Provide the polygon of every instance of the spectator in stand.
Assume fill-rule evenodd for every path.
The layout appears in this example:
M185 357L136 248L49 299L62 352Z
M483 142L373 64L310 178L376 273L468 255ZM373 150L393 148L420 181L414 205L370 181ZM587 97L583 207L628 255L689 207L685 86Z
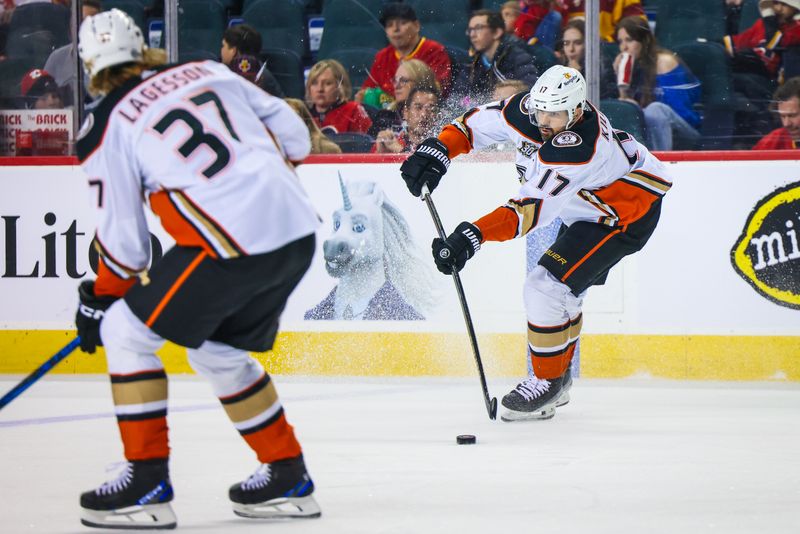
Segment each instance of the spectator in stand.
M261 61L255 56L243 54L239 54L228 63L230 70L243 77L252 83L256 82L257 75L262 66Z
M562 22L562 14L554 6L554 0L519 0L506 2L501 9L506 26L506 32L515 35L530 45L541 44L549 48L554 48Z
M582 75L586 78L585 65L585 21L581 19L574 19L567 23L556 46L555 54L562 64L580 71ZM601 60L600 69L600 99L619 98L615 74L609 65Z
M647 21L637 16L620 19L616 32L620 53L613 62L618 81L623 80L618 86L620 99L636 103L643 109L647 128L648 146L651 150L672 150L676 137L691 148L701 138L698 129L702 120L694 108L700 97L700 82L672 51L659 47ZM630 66L630 60L634 63L629 79L620 72Z
M322 131L326 133L340 133L351 132L366 133L370 128L372 121L364 108L360 103L350 100L352 92L352 86L348 75L344 67L336 60L328 59L317 62L310 70L306 86L306 102L311 115Z
M334 142L327 138L313 119L309 111L304 102L298 99L290 98L284 98L287 103L303 120L309 131L311 143L311 154L339 154L342 152L340 147Z
M433 40L420 36L421 27L414 10L410 5L398 2L393 2L385 5L381 13L380 22L384 26L389 45L377 53L368 77L356 97L356 101L362 101L366 90L376 88L387 94L394 96L393 80L400 62L405 59L419 59L431 67L444 93L448 94L451 83L451 61L443 45Z
M752 139L765 135L776 126L773 118L769 112L773 93L778 85L784 50L788 47L800 45L800 0L760 1L759 6L761 17L749 28L738 34L742 0L726 0L726 25L730 34L724 37L723 44L731 57L734 89L738 96L737 101L743 103L736 111L734 138L741 140L750 139L739 147L746 148L752 144Z
M70 43L52 51L45 62L44 70L51 74L61 91L66 102L73 102L73 86L76 82L76 74L80 71L84 77L84 100L89 96L85 89L89 81L88 77L79 64L75 43ZM81 23L86 17L95 15L102 11L101 1L97 0L83 0L81 4Z
M398 131L402 128L404 106L407 99L413 89L419 87L435 91L438 96L441 91L440 86L431 68L423 62L417 59L407 59L400 62L394 77L393 83L395 90L395 98L388 108L377 111L373 116L373 124L368 133L374 136L379 132L386 129L394 129Z
M640 0L600 0L600 9L599 18L601 39L608 42L615 42L615 29L621 19L633 16L638 17L645 21L647 20ZM585 20L585 6L588 0L561 0L562 6L561 10L565 17L567 22L576 19L581 19Z
M256 28L247 24L239 24L224 30L221 46L220 55L222 63L230 67L235 58L242 55L259 58L262 48L262 37ZM266 92L281 99L285 96L281 87L270 71L259 60L259 68L256 72L253 82Z
M774 95L774 99L776 103L776 109L783 127L774 130L762 138L753 148L754 150L789 149L796 149L800 140L800 77L795 77L788 80L778 88Z
M752 72L773 80L777 79L777 75L781 62L780 52L786 47L800 45L800 0L759 0L760 17L749 29L735 35L727 35L723 39L727 52L733 59L733 67L735 71ZM727 24L729 31L737 26L742 0L726 0L728 17Z
M520 80L506 80L496 84L492 99L495 101L500 101L511 97L521 92L526 92L530 90L530 86Z
M401 153L413 151L417 145L434 134L434 130L438 128L439 108L439 97L438 92L432 89L423 87L418 87L411 90L408 100L403 112L405 128L398 133L391 129L387 129L378 133L373 151L377 153Z
M504 21L499 12L487 10L474 11L469 20L467 31L474 53L469 69L465 69L464 74L457 84L457 92L480 104L490 100L497 82L512 79L520 80L532 86L539 76L531 54L524 43L513 35L506 34Z
M24 108L38 110L64 109L64 103L58 86L55 80L47 71L40 69L34 69L25 74L20 83L22 104Z

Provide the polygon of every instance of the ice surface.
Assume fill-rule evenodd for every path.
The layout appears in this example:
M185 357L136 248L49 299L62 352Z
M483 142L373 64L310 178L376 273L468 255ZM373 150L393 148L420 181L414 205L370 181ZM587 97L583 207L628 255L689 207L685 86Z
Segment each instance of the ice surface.
M800 384L687 383L652 380L575 380L571 404L559 409L554 420L511 424L487 419L478 380L406 379L365 380L275 377L287 415L301 439L323 513L322 519L269 523L238 518L231 513L226 487L255 470L254 456L235 432L205 383L195 377L174 377L170 381L172 472L179 531L211 533L370 533L544 534L599 533L800 533ZM104 377L54 377L38 383L0 413L0 533L73 533L94 531L78 524L78 494L106 480L105 466L122 459L107 381ZM514 383L490 382L491 392L500 398ZM476 434L478 445L456 445L457 434ZM0 393L12 388L16 378L2 377Z

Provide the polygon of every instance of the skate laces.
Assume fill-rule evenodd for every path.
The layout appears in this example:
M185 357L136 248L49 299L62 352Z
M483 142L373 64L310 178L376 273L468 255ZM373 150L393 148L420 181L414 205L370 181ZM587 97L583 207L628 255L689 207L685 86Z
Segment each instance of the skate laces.
M241 483L241 488L244 490L256 490L264 487L270 483L272 476L272 469L270 464L262 464L248 479Z
M540 379L534 376L535 377L528 377L515 388L518 393L524 397L526 401L529 401L540 396L549 390L551 382L545 379Z
M116 462L109 465L106 469L107 472L115 471L121 469L118 475L115 479L103 483L95 492L99 495L105 495L118 492L125 488L132 481L133 475L133 464L130 462Z

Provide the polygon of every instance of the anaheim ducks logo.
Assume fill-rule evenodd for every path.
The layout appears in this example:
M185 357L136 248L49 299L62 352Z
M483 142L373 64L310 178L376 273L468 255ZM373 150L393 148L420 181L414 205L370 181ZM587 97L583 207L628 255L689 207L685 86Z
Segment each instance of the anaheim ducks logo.
M800 226L800 182L795 182L775 191L760 201L750 214L741 235L731 251L731 259L734 270L759 293L776 304L800 310L800 246L798 242L797 230Z
M556 147L571 147L580 145L582 143L582 139L577 133L570 131L565 131L560 133L553 137L552 144Z
M530 95L528 92L520 101L520 111L525 115L529 115L531 112L528 107L528 103L530 99Z

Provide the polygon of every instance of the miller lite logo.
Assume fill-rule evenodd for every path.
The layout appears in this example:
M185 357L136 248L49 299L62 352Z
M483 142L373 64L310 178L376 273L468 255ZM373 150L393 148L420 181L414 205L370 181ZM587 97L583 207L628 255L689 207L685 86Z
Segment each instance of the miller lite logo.
M734 270L757 292L767 299L779 305L800 310L800 246L798 238L798 229L800 229L800 181L778 189L765 197L758 203L750 214L739 238L731 251L731 260Z

